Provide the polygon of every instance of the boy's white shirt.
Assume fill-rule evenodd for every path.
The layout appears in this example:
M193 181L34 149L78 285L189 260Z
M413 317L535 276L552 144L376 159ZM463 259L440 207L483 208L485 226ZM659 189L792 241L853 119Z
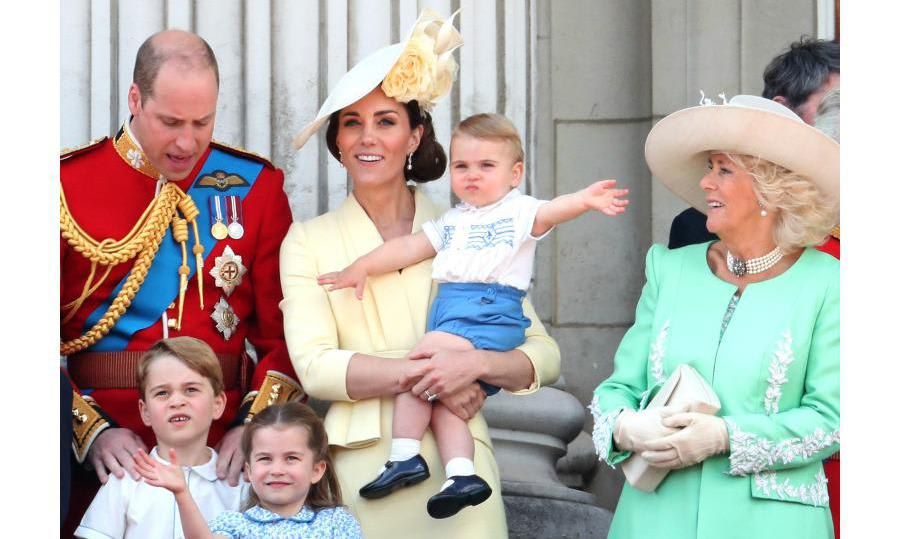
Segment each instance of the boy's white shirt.
M536 243L553 229L536 238L531 233L538 208L547 202L521 193L516 187L497 202L484 206L476 207L463 202L446 212L438 219L424 223L422 228L437 253L432 266L432 278L438 282L465 283L496 283L528 291L533 270Z
M101 487L81 521L74 535L85 539L132 538L136 539L175 538L180 539L184 537L178 510L173 493L163 488L151 486L143 481L135 481L127 472L122 480L110 474L108 482ZM241 502L245 499L249 491L249 485L241 476L238 486L232 487L224 480L219 480L216 475L217 452L210 448L211 458L206 464L184 468L188 488L207 522L225 511L239 511ZM167 464L154 447L150 454L152 458Z

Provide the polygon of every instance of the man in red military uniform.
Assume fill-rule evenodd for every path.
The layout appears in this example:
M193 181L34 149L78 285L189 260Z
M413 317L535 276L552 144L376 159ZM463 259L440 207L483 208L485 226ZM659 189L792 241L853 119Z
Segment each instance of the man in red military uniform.
M61 355L75 390L72 407L73 453L78 462L93 468L99 481L105 482L109 474L135 473L132 453L155 444L152 432L139 418L135 368L140 354L161 338L186 334L204 340L219 354L226 386L227 410L210 430L209 445L219 449L218 475L235 485L244 459L238 445L244 422L269 404L305 397L293 371L284 342L278 257L280 245L292 219L283 184L283 173L263 158L211 142L218 94L218 69L212 49L196 35L180 31L163 31L149 38L139 49L128 100L131 116L116 136L61 155ZM68 530L78 521L98 484L85 491L93 472L74 470L72 501L83 505L70 510ZM245 338L253 345L257 359L254 369L245 349Z

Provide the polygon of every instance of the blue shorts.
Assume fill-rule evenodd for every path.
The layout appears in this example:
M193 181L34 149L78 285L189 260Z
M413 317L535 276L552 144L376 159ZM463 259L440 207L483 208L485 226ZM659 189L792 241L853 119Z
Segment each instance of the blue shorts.
M525 330L531 325L531 321L523 314L522 301L526 292L513 287L495 284L475 283L440 283L438 289L438 293L432 305L428 320L427 331L440 331L460 336L470 341L476 349L499 351L506 351L514 349L525 341ZM486 393L491 396L500 390L497 386L480 382Z

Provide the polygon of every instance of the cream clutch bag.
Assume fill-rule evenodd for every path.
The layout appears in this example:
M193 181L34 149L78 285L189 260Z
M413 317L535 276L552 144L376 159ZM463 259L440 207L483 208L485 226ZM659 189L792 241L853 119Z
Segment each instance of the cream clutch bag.
M647 405L646 409L670 405L689 405L689 411L714 415L721 409L720 401L712 388L704 378L694 369L687 365L683 364L678 366L672 375L667 379L658 392ZM622 463L622 469L629 484L639 490L646 492L653 492L665 477L669 470L653 467L638 455L636 453Z

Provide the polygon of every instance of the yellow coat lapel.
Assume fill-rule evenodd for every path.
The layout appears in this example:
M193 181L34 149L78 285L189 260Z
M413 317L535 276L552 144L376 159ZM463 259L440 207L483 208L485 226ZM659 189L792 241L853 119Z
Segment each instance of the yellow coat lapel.
M382 275L370 277L365 289L362 305L373 348L377 352L409 351L424 334L432 288L431 281L431 258L404 269L401 273L397 271ZM383 244L383 239L352 193L338 210L340 231L348 254L347 264ZM416 211L413 221L413 232L420 231L423 223L438 216L440 210L419 190L415 190Z

